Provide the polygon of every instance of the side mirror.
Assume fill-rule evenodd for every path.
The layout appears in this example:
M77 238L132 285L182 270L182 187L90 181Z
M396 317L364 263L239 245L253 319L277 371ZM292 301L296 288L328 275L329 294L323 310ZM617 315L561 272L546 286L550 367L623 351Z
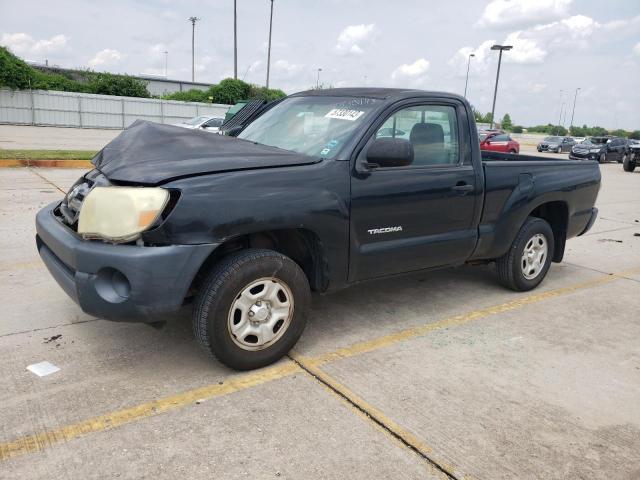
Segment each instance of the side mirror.
M391 167L407 166L412 164L414 157L414 152L412 144L408 140L399 138L393 138L383 137L375 140L368 149L366 157L368 163L382 168Z

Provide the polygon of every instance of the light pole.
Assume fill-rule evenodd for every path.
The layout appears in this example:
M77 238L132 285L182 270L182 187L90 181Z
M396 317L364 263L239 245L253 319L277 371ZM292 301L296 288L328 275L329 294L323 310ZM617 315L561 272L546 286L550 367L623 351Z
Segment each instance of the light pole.
M273 8L273 4L274 0L270 0L271 4L270 9L270 20L269 29L268 52L267 70L266 85L267 90L269 87L270 62L271 47L272 31Z
M561 125L562 107L562 103L563 91L561 88L560 92L560 96L559 103L558 103L560 106L559 110L559 114L558 127ZM559 134L559 131L558 132Z
M566 112L565 105L566 107L566 102L562 102L560 109L560 118L561 118L560 122L560 126L564 128L564 124L566 121ZM564 113L564 117L563 119L563 115Z
M165 56L165 78L168 78L168 51L165 50L164 52Z
M319 85L320 72L322 71L322 68L318 68L317 71L317 80L316 89L318 89L320 88Z
M200 18L193 16L188 18L188 19L192 24L192 82L195 82L195 30L195 26L196 22L200 20Z
M468 57L468 62L466 76L464 93L464 97L466 98L469 75L470 61L472 57L475 57L475 54L471 53Z
M499 58L496 77L494 92L493 102L491 116L491 120L490 129L492 129L494 125L495 121L494 114L495 116L495 108L497 92L501 64L502 52L505 51L511 50L513 47L509 45L496 45L491 46L491 50L499 50Z
M234 79L237 79L237 9L236 0L234 0Z
M582 88L578 87L575 91L573 106L572 113L571 121L569 130L571 131L573 124L575 109L576 102L578 91Z

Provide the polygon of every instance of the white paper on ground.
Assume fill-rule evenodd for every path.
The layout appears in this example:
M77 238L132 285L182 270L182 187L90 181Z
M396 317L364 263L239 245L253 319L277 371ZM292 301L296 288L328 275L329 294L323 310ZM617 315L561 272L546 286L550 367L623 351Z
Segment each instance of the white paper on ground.
M29 371L41 377L46 376L59 371L60 368L47 361L44 361L39 363L33 364L26 367Z

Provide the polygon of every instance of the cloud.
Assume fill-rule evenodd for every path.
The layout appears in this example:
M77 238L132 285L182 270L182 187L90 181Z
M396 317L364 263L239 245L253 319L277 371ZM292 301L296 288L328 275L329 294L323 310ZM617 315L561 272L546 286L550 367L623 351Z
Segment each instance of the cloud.
M338 37L336 46L335 47L336 52L343 55L360 55L364 53L364 47L371 43L379 33L375 23L366 25L365 24L355 25L350 25L343 29Z
M30 34L21 33L7 33L3 34L0 40L0 44L7 46L13 52L20 55L38 55L55 52L61 50L66 46L68 39L65 35L61 34L54 35L48 39L35 40Z
M504 42L505 45L512 45L513 49L507 52L504 56L505 62L518 63L524 64L541 63L545 60L548 52L534 39L522 37L523 31L518 31L512 33L507 36Z
M594 38L598 38L600 42L609 37L606 33L624 31L635 28L636 24L640 25L640 16L626 19L600 23L592 18L584 15L577 15L544 24L535 25L529 28L510 32L501 44L512 45L513 49L503 54L503 61L507 63L528 64L539 64L544 62L552 52L586 50ZM465 75L468 54L474 53L475 57L471 62L470 71L477 73L485 72L491 59L497 57L496 52L491 52L490 47L496 42L488 39L475 48L466 46L462 48L449 60L448 64L455 68L456 75Z
M633 53L638 56L640 56L640 42L638 42L633 48Z
M430 62L422 57L409 64L403 64L397 67L391 74L391 78L394 82L415 88L424 87L428 79L427 73L430 66Z
M428 60L421 58L410 64L405 64L401 65L394 70L391 75L391 78L395 80L395 79L403 77L415 78L420 76L427 72L430 65Z
M489 62L491 55L496 55L491 50L491 46L497 42L491 39L485 41L475 48L466 46L459 49L453 57L446 63L454 69L454 74L461 76L466 75L466 69L469 56L472 52L474 55L469 65L470 67L470 72L477 73L484 73L487 71Z
M88 65L93 68L104 66L110 66L116 64L124 58L123 54L116 50L112 49L104 49L99 52L90 60L89 59Z
M564 17L568 12L568 8L573 0L492 0L485 8L480 19L477 23L478 26L496 26L532 24L546 20Z
M302 64L297 64L291 63L286 60L277 60L274 64L274 72L280 74L285 77L290 77L299 74L306 66Z

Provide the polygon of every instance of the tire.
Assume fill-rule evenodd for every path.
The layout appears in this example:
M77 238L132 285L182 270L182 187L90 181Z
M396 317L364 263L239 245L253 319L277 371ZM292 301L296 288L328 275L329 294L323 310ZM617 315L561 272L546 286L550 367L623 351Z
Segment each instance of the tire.
M635 159L632 159L632 155L628 154L625 158L623 162L623 167L624 171L628 172L632 172L634 171L636 167L636 163Z
M509 153L512 154L517 154L517 151L512 149L513 150L509 150Z
M607 159L606 160L606 155L603 153L599 155L598 161L601 165L602 164L606 163Z
M515 238L508 252L496 260L496 268L499 282L506 287L516 291L528 291L540 284L548 272L554 253L554 241L553 232L550 226L545 220L529 216ZM535 275L528 279L524 272L524 259L525 251L532 241L536 242L542 236L546 244L546 250ZM527 263L529 273L533 272L533 268ZM538 252L543 253L541 248Z
M618 163L623 164L626 160L628 156L629 155L625 153L618 157Z
M300 267L288 257L271 250L247 249L227 256L214 266L197 295L192 320L195 337L202 348L227 366L239 370L249 370L269 365L284 356L295 344L304 330L310 303L310 287L306 276ZM243 327L242 337L233 334L232 329L236 324ZM271 340L259 346L263 332L265 337L273 336ZM271 307L278 303L288 303L289 307ZM267 290L276 292L270 297L262 296ZM257 319L259 315L267 317L250 322L249 315ZM276 310L289 311L287 315L277 314ZM269 329L271 321L277 322ZM261 286L263 290L255 293Z
M556 152L557 153L559 154L562 153L562 147L558 146L560 147L557 147Z

